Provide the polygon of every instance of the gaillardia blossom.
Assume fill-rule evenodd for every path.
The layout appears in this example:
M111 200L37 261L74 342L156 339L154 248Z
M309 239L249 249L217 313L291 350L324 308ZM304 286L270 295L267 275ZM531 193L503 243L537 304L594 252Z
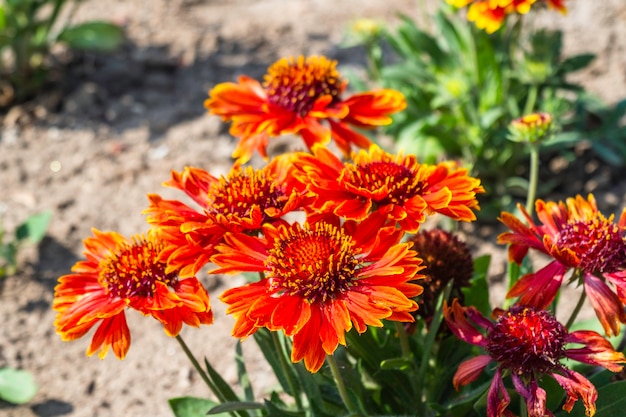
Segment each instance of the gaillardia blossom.
M274 331L282 330L288 336L293 336L292 362L303 360L307 369L312 372L318 371L328 355L333 354L339 344L345 345L345 334L354 327L359 334L365 332L368 326L382 326L382 319L412 323L414 319L410 313L418 308L416 303L412 298L422 293L422 287L411 281L422 277L418 273L422 262L410 248L411 243L400 243L403 232L393 226L384 227L384 217L371 218L361 223L347 221L340 226L339 220L275 226L268 224L263 227L263 238L240 233L228 233L211 261L220 267L212 273L258 272L264 276L259 281L225 291L219 298L229 305L227 312L237 318L232 335L238 338L245 338L261 327Z
M405 232L416 232L425 218L426 213L431 214L436 212L461 221L471 221L476 219L473 209L479 209L476 194L484 192L479 179L468 176L466 169L462 169L449 162L432 165L418 163L415 156L393 155L383 150L376 145L372 145L368 151L363 150L352 154L352 161L343 162L327 149L321 146L315 146L312 154L299 153L294 162L303 173L300 180L306 184L313 196L312 208L321 213L328 213L354 220L363 220L373 212L379 212L398 223Z
M237 83L228 82L216 85L209 93L210 98L205 101L205 107L213 114L221 116L223 120L232 122L230 133L241 139L233 154L239 164L247 162L256 149L264 158L269 138L285 134L300 134L310 149L315 143L327 144L332 137L343 152L349 153L351 146L368 147L372 142L366 137L350 127L369 128L391 124L390 114L403 110L407 106L404 97L399 91L387 89L355 94L347 98L342 97L347 85L336 69L337 62L321 56L299 57L295 59L282 59L270 66L262 84L246 76L240 76Z
M157 233L152 230L147 234L128 239L115 232L103 232L93 229L94 236L84 240L86 260L77 262L72 269L72 274L60 277L55 292L53 307L58 313L54 324L63 340L73 340L81 337L98 324L86 353L90 356L100 349L99 357L104 359L110 347L118 358L123 359L130 346L131 338L124 311L129 308L139 311L144 315L153 317L163 324L166 334L173 337L178 335L184 323L195 327L214 322L207 292L196 278L180 279L176 271L166 272L166 265L157 259L163 245Z
M594 196L590 194L586 200L580 195L557 203L537 200L535 205L539 224L535 223L523 207L519 207L529 225L524 224L511 213L503 212L500 220L512 231L501 234L498 238L498 243L509 243L509 259L519 264L531 248L551 256L554 260L537 271L524 276L509 290L508 297L520 297L518 303L544 309L554 300L566 273L571 270L584 283L584 289L606 333L617 335L620 330L620 322L626 321L624 310L626 299L626 209L622 211L619 223L615 224L613 214L608 219L598 211ZM615 287L614 292L609 285Z
M440 295L448 285L452 282L450 298L458 298L463 302L463 295L462 288L469 287L474 270L472 257L468 246L450 232L438 228L430 230L421 230L406 240L413 243L413 249L423 261L424 270L422 272L424 278L420 283L424 288L424 293L417 299L419 309L415 312L429 323L434 315L438 299Z
M469 4L467 15L468 20L474 22L479 29L483 29L488 33L494 33L502 26L507 16L514 13L521 14L527 14L534 5L546 5L551 8L559 10L561 13L565 13L566 9L564 5L564 0L445 0L450 4L458 8L464 7Z
M199 205L199 210L177 200L165 200L155 194L149 195L150 207L143 212L148 214L147 221L161 230L166 246L161 254L161 259L168 262L168 270L177 269L182 277L195 275L208 261L216 244L220 243L224 234L228 231L258 231L264 223L281 221L281 216L300 207L304 200L305 191L302 185L293 179L292 168L288 156L279 156L260 169L249 167L234 166L228 174L218 178L199 168L188 167L182 172L172 172L172 179L164 184L184 192Z
M455 298L451 307L444 306L445 319L450 330L462 341L485 348L486 353L462 362L452 380L456 389L477 379L488 365L495 362L496 371L487 395L487 417L514 416L507 408L510 400L503 378L510 374L515 389L525 401L529 417L541 417L554 415L546 407L546 391L538 385L543 376L551 376L565 391L568 396L562 408L569 412L578 399L582 399L588 417L594 416L596 408L597 390L591 382L581 374L566 367L560 360L569 359L595 366L601 366L613 372L620 372L626 359L622 353L615 351L609 342L596 332L586 330L570 332L547 311L535 309L529 306L514 305L508 311L498 311L495 323L489 320L473 307L462 307Z

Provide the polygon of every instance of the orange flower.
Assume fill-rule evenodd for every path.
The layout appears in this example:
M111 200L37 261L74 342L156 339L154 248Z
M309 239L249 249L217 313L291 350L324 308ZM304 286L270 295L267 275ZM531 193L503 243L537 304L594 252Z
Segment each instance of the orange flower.
M168 263L168 270L179 270L179 274L184 277L194 275L208 262L216 244L220 243L224 234L228 231L258 231L265 222L278 222L284 214L297 209L303 204L305 192L301 184L294 180L291 172L293 168L287 155L272 160L260 170L249 167L234 166L226 177L217 178L202 169L187 167L182 173L172 172L172 179L163 184L183 191L200 206L200 211L176 200L164 200L158 195L149 195L150 207L144 211L148 214L147 221L161 230L166 245L160 258Z
M618 335L621 323L626 321L624 310L626 302L626 238L623 234L626 230L626 209L623 210L618 224L614 224L614 215L607 218L598 211L595 199L591 193L586 200L581 196L569 198L564 202L545 202L541 200L536 201L536 211L540 224L535 224L523 207L519 206L529 226L524 224L511 213L502 213L500 220L512 231L501 234L498 238L499 243L509 243L509 260L521 263L530 248L537 250L551 256L554 260L536 272L525 275L509 290L508 297L520 297L519 303L534 306L541 309L545 308L554 300L566 273L573 269L575 275L581 278L586 293L606 333ZM615 287L615 292L610 288L608 283Z
M508 15L513 13L524 14L528 13L533 5L537 0L445 0L455 7L460 8L469 5L467 16L468 20L474 22L479 29L483 29L488 33L493 33L501 27Z
M125 311L128 307L153 317L163 324L166 334L173 337L179 334L183 323L196 327L202 324L212 324L213 318L207 292L196 278L180 279L176 272L166 273L164 263L157 259L162 246L157 233L151 231L145 236L138 236L128 239L115 232L102 232L93 229L94 236L84 240L86 260L77 262L72 269L73 273L60 277L55 292L53 307L58 313L54 324L63 340L72 340L80 338L96 325L99 325L87 350L89 356L99 350L99 357L104 359L110 347L119 359L124 358L130 346L130 332L126 322Z
M526 403L529 417L542 417L553 414L546 408L546 391L538 385L544 375L552 378L566 391L567 397L563 409L570 413L577 399L582 399L587 416L593 416L596 409L597 390L591 382L582 375L566 367L561 361L569 359L595 366L601 366L613 372L621 372L626 359L622 353L614 350L609 341L593 331L578 331L570 332L549 312L527 306L514 305L508 311L496 311L496 322L491 322L474 307L462 307L455 298L451 307L444 306L444 314L447 325L458 338L468 343L482 347L487 352L461 363L453 379L453 385L457 388L475 381L487 366L495 361L496 369L487 397L487 417L513 416L507 408L510 402L510 397L504 384L503 377L510 373L515 389ZM568 343L582 346L567 349Z
M219 299L229 305L227 312L237 318L232 335L243 339L262 327L275 331L283 330L287 336L293 336L292 362L303 360L307 370L317 372L324 362L326 355L332 355L339 344L345 345L345 334L354 327L359 334L365 332L368 326L382 326L382 319L406 322L415 320L410 313L418 308L416 302L410 299L422 293L422 287L410 282L422 276L416 274L421 268L421 261L407 243L400 243L402 232L394 227L384 227L385 219L381 216L359 223L348 221L341 225L338 218L333 222L321 221L312 223L274 226L268 224L263 227L263 238L240 233L228 233L211 261L220 267L212 273L260 272L264 277L259 281L225 291Z
M230 133L241 139L232 156L241 164L247 162L255 151L267 158L266 147L270 137L293 133L301 135L309 149L316 143L327 144L332 137L345 153L349 153L351 146L366 147L372 144L367 137L353 130L350 125L362 128L370 128L392 123L389 115L404 109L407 105L403 96L399 91L385 89L353 95L345 100L341 98L347 85L336 69L336 62L322 56L303 57L282 59L270 66L262 84L246 76L239 76L239 83L220 83L210 91L210 98L205 101L205 107L213 114L221 116L223 120L232 122ZM328 127L321 124L324 120L328 123Z
M457 220L466 221L476 220L472 209L479 209L476 194L484 192L479 179L467 176L467 170L458 168L452 164L427 165L418 163L415 156L392 155L373 144L367 152L363 150L352 154L353 162L343 163L327 149L321 146L314 146L313 155L301 153L296 157L294 162L304 174L299 176L313 194L312 208L322 213L328 213L354 220L362 220L373 212L380 212L392 220L398 222L405 232L416 232L425 218L425 214L437 212Z
M566 14L567 13L567 9L564 4L566 0L544 0L550 8L555 9L562 13L562 14Z

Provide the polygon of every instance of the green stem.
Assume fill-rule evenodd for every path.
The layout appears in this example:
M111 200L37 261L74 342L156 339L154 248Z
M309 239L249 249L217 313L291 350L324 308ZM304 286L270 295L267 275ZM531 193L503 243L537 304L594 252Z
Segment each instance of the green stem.
M179 334L175 337L178 342L186 355L189 359L193 366L200 376L205 383L213 393L222 403L226 401L225 397L224 397L220 391L212 381L196 359L191 351L188 346Z
M407 359L411 357L411 351L409 343L408 334L407 336L406 330L402 322L394 322L396 330L400 344L402 356Z
M326 359L329 365L336 384L337 388L345 406L352 415L357 415L358 413L356 408L354 404L350 398L343 379L340 372L339 368L335 360L333 355L327 355Z
M532 113L535 106L538 94L538 87L535 83L530 85L529 90L527 98L522 116L528 115L528 114Z
M539 144L530 144L530 166L529 181L527 197L526 204L526 210L530 216L533 212L534 203L536 196L538 183L539 169Z
M291 369L287 361L284 349L278 337L278 334L274 331L270 331L271 336L276 350L278 353L279 359L285 375L290 389L295 400L297 408L300 412L303 410L300 393L292 376Z
M452 291L452 287L454 282L452 279L445 288L443 292L440 296L437 303L437 307L433 315L423 349L423 353L417 375L417 385L418 383L417 400L421 411L419 415L426 415L425 407L426 403L423 398L424 382L433 348L434 342L443 318L443 307L444 301L448 300Z
M586 293L585 291L581 291L581 295L576 306L575 307L569 319L566 324L566 329L570 330L570 328L574 323L577 317L583 306L584 302L586 298Z

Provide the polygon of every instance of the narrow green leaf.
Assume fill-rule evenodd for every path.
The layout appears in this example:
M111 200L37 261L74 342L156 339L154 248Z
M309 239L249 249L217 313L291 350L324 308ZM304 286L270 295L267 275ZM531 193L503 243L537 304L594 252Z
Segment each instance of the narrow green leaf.
M383 360L380 365L380 368L384 370L408 370L413 366L413 362L407 358L402 357L398 358L395 358Z
M169 399L168 402L175 416L176 417L202 417L206 416L207 412L217 405L217 403L209 399L193 397L178 397ZM221 415L225 417L229 415L225 413Z
M10 368L2 368L0 371L0 398L8 402L15 404L24 404L31 400L37 392L37 386L31 374L27 371Z
M240 401L239 397L235 393L230 386L214 368L210 364L206 358L204 360L206 369L209 376L226 401L231 401L235 402Z
M71 48L76 49L98 51L102 51L106 52L115 50L124 41L124 33L121 27L107 22L94 21L67 28L62 31L58 37L59 41L67 43Z
M228 402L216 405L209 410L206 414L213 415L232 412L248 410L263 409L264 405L263 404L251 401L235 401L231 402Z
M52 213L49 210L44 212L32 215L16 229L15 235L18 241L26 240L27 239L33 243L37 243L41 241L45 235L49 224Z
M239 383L242 387L244 392L244 398L248 401L254 401L254 394L251 383L250 378L245 365L245 361L243 357L242 348L242 343L237 343L236 346L235 359L237 367L238 379Z
M283 353L277 351L274 346L271 335L267 329L260 329L252 335L272 369L284 391L290 395L297 395L291 391L288 378L280 361L278 355ZM291 377L295 380L295 375L292 373Z

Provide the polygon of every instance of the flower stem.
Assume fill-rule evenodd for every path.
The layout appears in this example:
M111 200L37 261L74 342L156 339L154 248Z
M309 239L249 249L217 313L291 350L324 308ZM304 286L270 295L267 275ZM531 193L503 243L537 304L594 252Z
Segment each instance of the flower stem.
M585 291L581 291L581 295L576 306L575 307L566 325L566 329L569 330L570 328L574 323L577 317L583 306L584 302L586 298L586 294Z
M529 88L529 90L527 98L524 109L524 112L522 116L530 114L533 110L534 109L538 94L538 88L536 84L532 84Z
M394 322L396 330L400 344L402 356L407 359L411 357L411 353L408 336L405 329L404 325L400 322Z
M530 144L530 166L529 181L526 204L526 210L530 216L533 212L534 202L536 195L538 182L539 166L539 144Z
M274 331L270 331L273 343L278 354L280 363L286 378L288 384L293 396L296 403L296 406L299 411L303 410L300 393L296 386L294 379L293 380L291 369L287 361L284 349L278 337L278 334Z
M336 361L335 360L333 355L327 355L326 359L330 367L331 371L336 383L337 388L346 408L347 408L351 415L355 415L358 414L357 410L354 404L350 398L343 379Z

